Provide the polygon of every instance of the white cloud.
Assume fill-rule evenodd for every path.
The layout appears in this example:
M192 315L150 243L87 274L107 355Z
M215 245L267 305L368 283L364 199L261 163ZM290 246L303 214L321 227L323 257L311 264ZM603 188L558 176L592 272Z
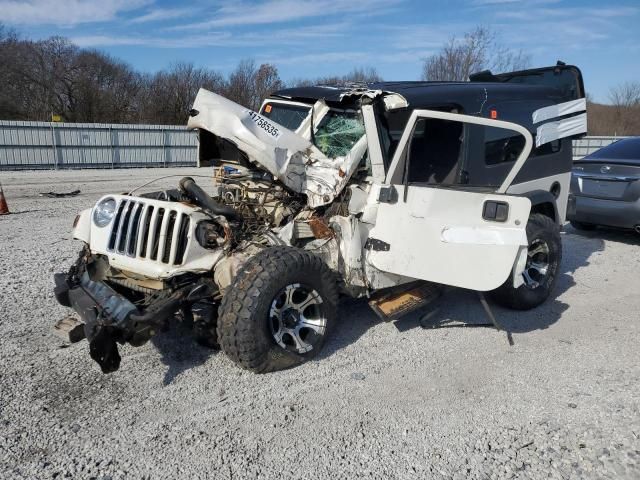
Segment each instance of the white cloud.
M260 32L233 33L225 31L213 31L176 37L148 35L118 35L102 34L73 36L69 39L80 47L137 46L143 46L161 48L186 48L207 46L232 47L254 47L258 45L298 45L311 40L315 41L333 39L343 37L348 24L344 23L334 23L334 24L295 28L274 29L266 36Z
M402 2L404 0L364 0L360 1L346 0L268 0L259 4L242 1L227 2L217 9L213 17L204 21L177 27L175 29L184 29L237 26L281 23L296 20L323 17L330 15L368 14L372 15L376 14L392 5Z
M230 33L220 32L214 32L201 35L176 38L144 36L102 35L90 35L69 37L72 42L81 47L133 46L140 46L162 48L188 48L208 46L227 46L232 37Z
M130 20L130 23L145 23L169 20L186 17L195 14L195 9L179 8L176 9L154 9L140 16L134 18Z
M0 20L8 24L29 24L33 25L48 24L67 26L71 26L83 23L111 21L121 12L130 11L149 4L153 0L102 0L98 1L86 0L65 0L64 5L58 0L0 0Z
M473 0L472 4L476 6L497 6L501 5L510 4L520 3L525 8L535 7L537 5L558 3L562 0Z

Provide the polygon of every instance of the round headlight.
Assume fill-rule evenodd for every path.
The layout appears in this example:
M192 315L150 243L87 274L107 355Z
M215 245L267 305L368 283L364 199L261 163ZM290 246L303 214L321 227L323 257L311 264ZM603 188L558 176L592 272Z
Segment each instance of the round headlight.
M93 213L93 220L96 226L100 227L104 227L108 225L112 220L115 214L116 207L116 203L115 199L111 198L107 198L100 201L95 207Z

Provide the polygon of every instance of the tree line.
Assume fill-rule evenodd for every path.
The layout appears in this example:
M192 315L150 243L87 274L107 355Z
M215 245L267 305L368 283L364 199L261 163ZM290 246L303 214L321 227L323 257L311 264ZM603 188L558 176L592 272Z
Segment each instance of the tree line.
M254 110L258 109L262 100L274 91L289 86L305 86L317 84L338 85L353 82L375 82L383 80L374 67L355 68L346 74L312 79L301 78L285 83L280 77L276 66L268 63L258 65L251 59L241 60L232 72L226 75L211 69L197 67L191 63L178 63L152 74L137 71L130 65L99 50L80 48L65 38L57 36L37 41L21 38L16 32L0 25L0 119L50 121L54 115L68 122L112 123L183 124L187 121L188 111L199 88L206 88ZM501 44L492 30L486 27L478 27L460 37L452 37L435 53L422 61L422 80L442 80L466 81L471 73L486 69L496 72L524 69L530 67L531 57L524 52L510 49ZM630 82L611 89L609 106L589 102L590 120L590 134L640 134L640 82Z
M0 25L0 119L50 121L54 115L68 122L182 124L187 121L188 111L199 88L207 88L255 111L270 93L287 86L280 77L276 66L266 63L258 65L252 60L242 59L227 77L214 70L197 67L190 63L176 63L165 69L152 74L138 72L128 64L98 50L80 48L65 38L57 36L37 41L20 38L15 32ZM370 82L382 80L374 68L356 68L347 75L321 78L312 80L302 79L290 82L290 86L355 82Z

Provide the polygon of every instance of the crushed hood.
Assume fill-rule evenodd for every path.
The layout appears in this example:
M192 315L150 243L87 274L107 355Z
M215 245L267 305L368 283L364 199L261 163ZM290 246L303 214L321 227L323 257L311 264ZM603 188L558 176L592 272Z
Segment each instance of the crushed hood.
M307 203L311 208L331 203L347 182L367 150L366 134L362 136L345 156L329 158L306 138L249 109L205 89L200 89L193 104L194 114L188 121L188 129L204 129L219 137L234 143L254 163L267 170L291 190L307 195Z

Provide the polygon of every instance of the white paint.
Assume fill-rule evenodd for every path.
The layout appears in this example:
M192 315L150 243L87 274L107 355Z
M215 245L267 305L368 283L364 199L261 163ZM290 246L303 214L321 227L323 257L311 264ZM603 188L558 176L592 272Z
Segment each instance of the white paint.
M462 226L450 226L444 227L441 236L442 242L469 245L504 245L519 244L523 242L522 229L516 228L496 228L490 225L478 227ZM524 239L526 242L526 233Z
M334 158L328 158L306 138L274 122L268 122L277 127L277 135L273 134L273 128L263 128L254 120L253 115L259 115L221 96L200 88L193 107L200 114L189 118L187 127L191 129L202 128L237 145L239 149L247 155L249 159L267 170L291 189L307 196L307 204L313 208L331 203L348 181L367 150L367 138L366 134L358 141L347 155Z
M90 243L91 236L92 216L93 208L89 208L84 210L79 213L79 218L77 223L73 231L72 235L74 239L80 240L88 244Z
M196 207L177 202L170 202L123 195L108 195L99 199L96 204L106 197L114 198L119 205L121 200L135 200L154 207L154 212L157 212L159 208L170 209L189 216L191 220L188 235L189 240L182 265L176 266L159 261L140 257L140 241L135 256L130 256L108 250L108 244L113 226L113 221L106 227L98 227L91 221L90 230L90 249L93 254L101 254L108 257L110 265L116 268L136 273L152 279L164 279L187 272L203 272L210 271L218 260L224 253L222 249L210 250L202 248L196 240L195 233L197 222L211 218ZM174 241L171 255L174 256L177 243ZM158 251L162 251L163 244L165 240L161 239ZM177 229L174 229L174 240L177 238ZM170 215L164 215L164 221L168 219ZM153 219L150 228L155 225Z
M562 138L583 134L587 132L587 114L585 113L573 117L553 122L543 124L537 128L536 143L536 148L546 143Z
M371 139L368 146L368 155L371 165L373 178L379 182L383 182L385 174L383 154L379 138L379 133L373 107L372 105L363 105L361 109L363 117L367 139Z
M580 99L574 100L541 108L533 112L532 117L533 124L547 120L574 113L586 111L586 101L585 97Z
M396 185L401 197L395 204L379 203L376 224L368 236L390 244L390 251L369 251L368 261L377 269L399 275L480 291L487 291L497 288L510 276L521 246L527 247L526 226L531 204L527 198L420 186L408 186L406 203L402 201L401 186ZM483 204L488 200L506 202L509 206L508 220L503 223L482 220Z
M512 276L513 280L513 288L517 289L518 288L525 283L523 274L525 269L528 256L528 247L522 246L519 251L517 258L517 260L514 265Z

